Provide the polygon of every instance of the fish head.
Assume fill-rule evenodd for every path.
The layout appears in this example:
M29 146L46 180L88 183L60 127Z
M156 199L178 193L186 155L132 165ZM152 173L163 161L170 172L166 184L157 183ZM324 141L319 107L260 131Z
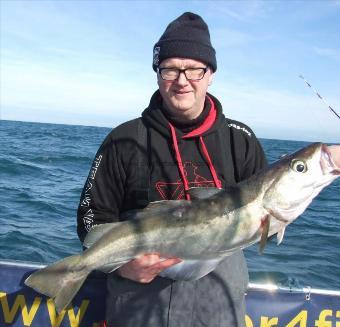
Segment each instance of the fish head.
M327 146L321 143L314 143L290 155L284 157L272 165L267 172L264 184L263 206L270 215L286 224L288 224L295 220L308 206L321 190L333 181L340 176L340 145Z

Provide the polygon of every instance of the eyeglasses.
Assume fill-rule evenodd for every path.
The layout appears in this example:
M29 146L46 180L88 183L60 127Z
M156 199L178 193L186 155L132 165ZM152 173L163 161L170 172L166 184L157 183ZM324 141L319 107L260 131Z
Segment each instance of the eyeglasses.
M204 76L208 69L208 67L200 68L188 68L184 69L172 68L158 68L158 71L160 75L163 80L172 81L177 80L182 72L183 73L184 73L187 80L194 81L201 80Z

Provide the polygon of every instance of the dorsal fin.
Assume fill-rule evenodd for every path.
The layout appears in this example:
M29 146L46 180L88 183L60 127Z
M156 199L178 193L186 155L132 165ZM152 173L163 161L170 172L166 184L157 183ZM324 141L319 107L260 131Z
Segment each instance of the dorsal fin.
M161 200L159 201L150 202L144 209L135 209L127 211L121 213L120 218L124 220L132 219L136 219L143 218L150 214L150 212L155 213L159 213L173 209L179 207L183 207L191 205L191 201L183 200Z
M212 187L193 187L188 190L188 192L190 195L191 199L195 200L196 199L205 199L210 197L223 191L223 189Z
M169 210L169 209L178 207L182 206L186 206L190 204L190 201L184 200L162 200L158 201L151 202L142 210L145 211L145 210L160 211Z
M187 200L160 200L158 201L150 202L145 208L144 210L152 209L152 210L156 209L163 208L166 206L170 207L174 206L174 207L179 205L186 201Z

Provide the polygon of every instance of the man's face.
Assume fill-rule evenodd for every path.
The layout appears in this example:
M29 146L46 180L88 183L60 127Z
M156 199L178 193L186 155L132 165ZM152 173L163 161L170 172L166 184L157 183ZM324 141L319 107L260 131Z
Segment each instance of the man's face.
M213 76L211 69L208 69L201 80L188 80L182 72L177 79L172 81L164 80L161 77L159 73L157 75L159 90L168 109L176 116L190 120L198 117L203 110L206 93L209 85L211 84ZM169 58L162 61L159 68L176 68L180 69L193 68L204 68L208 66L202 62L193 59L175 58Z

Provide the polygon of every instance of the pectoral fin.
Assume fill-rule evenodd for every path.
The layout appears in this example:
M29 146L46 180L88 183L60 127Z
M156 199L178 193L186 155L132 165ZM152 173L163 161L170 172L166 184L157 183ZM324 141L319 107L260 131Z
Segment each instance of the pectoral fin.
M284 235L286 226L284 226L277 234L277 245L278 245L282 242Z
M268 236L270 225L270 215L266 215L264 219L263 217L261 224L262 232L260 242L259 253L262 254L265 247L267 243Z

